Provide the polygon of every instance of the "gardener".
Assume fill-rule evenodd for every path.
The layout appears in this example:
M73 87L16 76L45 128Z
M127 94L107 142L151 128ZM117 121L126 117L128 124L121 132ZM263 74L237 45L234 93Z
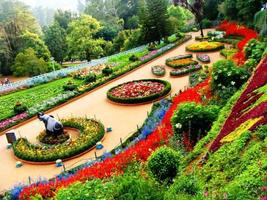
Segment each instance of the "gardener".
M62 123L57 120L52 116L51 115L47 115L41 112L40 111L37 115L38 119L43 122L44 122L46 130L46 133L50 135L59 135L64 133L63 128L63 127Z

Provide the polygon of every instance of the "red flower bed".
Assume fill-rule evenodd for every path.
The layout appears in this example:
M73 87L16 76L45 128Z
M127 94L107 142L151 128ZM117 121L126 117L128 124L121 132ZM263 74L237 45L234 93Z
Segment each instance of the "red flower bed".
M226 32L226 36L233 35L241 36L244 37L237 45L239 52L236 54L235 54L233 58L234 58L238 65L240 65L244 64L245 60L245 57L243 51L245 46L248 42L250 40L258 37L258 33L255 31L244 26L240 26L237 24L233 22L229 22L225 20L218 26L218 29Z
M56 180L48 182L49 183L34 184L24 188L20 194L20 199L24 200L29 199L37 194L41 194L45 198L53 197L58 189L65 187L77 181L83 181L87 180L91 178L107 178L113 175L120 174L124 171L128 164L135 160L142 161L146 161L153 151L164 143L168 143L170 137L173 133L171 123L171 118L178 105L181 103L189 101L198 103L201 102L201 95L199 91L204 88L208 86L210 80L206 80L206 81L200 84L193 88L187 90L174 98L172 105L165 115L161 124L153 133L148 136L146 140L143 140L119 154L102 162L96 164L91 167L85 168L79 171L71 177L64 180Z
M261 103L252 109L246 110L249 106L254 104L263 94L254 92L257 89L263 86L267 83L267 55L261 63L257 68L249 83L247 87L238 100L232 109L232 110L224 125L221 130L216 139L215 139L210 147L210 151L216 151L221 145L220 141L225 137L232 132L237 128L243 123L250 119L262 117L262 119L256 123L253 127L250 128L251 131L255 130L259 125L267 124L267 101Z
M165 87L164 84L158 82L146 81L136 81L134 82L129 82L121 85L117 87L110 91L110 94L116 97L123 98L133 98L149 96L154 94L159 93L163 91Z

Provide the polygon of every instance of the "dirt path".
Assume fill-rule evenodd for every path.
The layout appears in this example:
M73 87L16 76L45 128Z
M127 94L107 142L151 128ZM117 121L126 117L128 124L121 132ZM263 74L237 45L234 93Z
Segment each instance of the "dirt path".
M170 57L185 54L185 48L188 44L195 43L194 39L193 39L156 59L151 62L144 65L139 69L87 95L77 100L55 110L49 114L62 118L72 116L84 116L86 115L98 119L107 127L111 126L113 128L113 132L107 134L103 143L104 147L104 151L99 151L93 150L78 158L69 161L65 163L67 169L71 168L84 162L89 158L93 158L96 151L97 155L101 155L105 150L110 151L119 144L121 138L125 138L127 137L136 130L137 125L141 126L147 116L147 112L151 110L151 104L136 106L120 106L109 103L106 98L106 93L108 89L121 83L137 79L151 78L155 78L151 72L151 66L160 64L164 64L166 59ZM62 168L57 168L53 165L32 165L26 164L21 168L17 169L15 166L16 160L14 159L12 150L7 150L6 147L7 144L5 136L0 136L0 153L1 157L0 172L0 191L8 189L21 181L26 183L30 175L35 180L41 177L51 178L61 172ZM30 141L34 141L39 132L43 130L43 125L39 120L34 120L15 129L22 137L27 137ZM169 75L170 68L167 68L167 73L162 79L169 81L172 85L172 95L189 84L188 76L177 78L171 78ZM218 52L209 53L212 62L222 58ZM200 33L192 33L193 38Z

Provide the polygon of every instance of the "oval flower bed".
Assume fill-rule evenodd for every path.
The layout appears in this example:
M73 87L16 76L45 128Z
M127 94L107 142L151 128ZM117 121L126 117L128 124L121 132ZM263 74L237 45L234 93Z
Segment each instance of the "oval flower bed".
M166 65L173 68L179 68L185 66L193 65L198 64L198 63L199 62L192 60L192 54L187 54L189 55L183 55L172 57L166 60Z
M175 69L170 72L170 75L173 76L180 76L185 75L192 72L199 70L203 67L202 66L197 64L198 65L192 65L180 68L181 69Z
M186 49L187 51L196 52L204 52L215 51L220 50L224 48L224 44L219 42L214 42L202 41L204 42L195 43L187 46Z
M199 54L196 56L198 60L205 63L209 63L210 61L210 57L206 54Z
M149 102L160 98L166 95L170 92L171 88L171 84L168 82L163 80L153 79L146 79L142 80L137 80L129 82L124 83L110 89L107 93L107 98L112 101L117 103L128 104L133 104Z
M152 73L157 76L164 76L166 72L165 66L161 65L155 65L157 66L153 66L151 69Z
M13 148L15 156L23 160L34 162L52 162L58 159L63 159L61 160L67 159L80 154L93 147L99 141L103 138L105 133L104 126L99 122L91 119L83 118L73 118L69 119L65 119L61 120L64 126L64 127L68 127L77 129L80 131L80 135L76 140L66 144L61 144L52 146L40 145L31 144L26 138L20 138L14 143Z

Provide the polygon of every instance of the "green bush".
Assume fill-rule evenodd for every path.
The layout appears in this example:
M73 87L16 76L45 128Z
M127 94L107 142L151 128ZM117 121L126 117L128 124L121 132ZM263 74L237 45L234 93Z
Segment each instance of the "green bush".
M63 90L66 91L72 91L77 89L77 85L75 84L73 83L75 82L69 81L64 85L63 86Z
M191 132L190 133L189 138L192 143L192 144L196 144L197 141L204 136L205 136L210 129L212 125L212 124L217 118L219 110L219 108L220 107L211 105L212 106L207 106L199 105L195 103L185 103L180 105L179 105L178 109L175 111L172 117L171 121L174 131L174 133L182 138L182 134Z
M231 97L248 79L249 77L249 73L243 68L239 68L235 65L233 61L229 60L220 60L213 64L212 80L211 87L213 94L218 96L222 101L225 101Z
M246 45L245 48L245 52L246 58L251 59L255 59L257 62L258 63L261 59L263 55L264 51L266 47L266 44L263 42L261 42L255 39L251 39Z
M44 60L43 58L39 58L36 56L36 52L31 48L29 48L18 54L15 59L15 63L12 67L12 71L15 76L34 76L48 72L48 65Z
M113 71L110 67L105 67L102 71L102 73L104 76L108 76L112 74L113 72Z
M87 75L84 80L85 80L86 83L90 83L95 82L97 78L95 74L93 73L91 73Z
M202 23L202 28L206 29L207 28L211 28L212 26L212 22L208 19L204 18L206 19L203 19L201 23Z
M129 61L133 61L134 62L139 60L139 58L135 55L133 55L129 57Z
M180 154L172 149L167 147L162 147L158 149L149 157L148 162L148 168L149 170L152 174L155 179L161 182L167 181L168 182L172 182L172 179L177 175L180 162Z
M27 111L27 107L21 103L19 102L18 101L14 107L14 113L16 114L20 114L26 111Z

